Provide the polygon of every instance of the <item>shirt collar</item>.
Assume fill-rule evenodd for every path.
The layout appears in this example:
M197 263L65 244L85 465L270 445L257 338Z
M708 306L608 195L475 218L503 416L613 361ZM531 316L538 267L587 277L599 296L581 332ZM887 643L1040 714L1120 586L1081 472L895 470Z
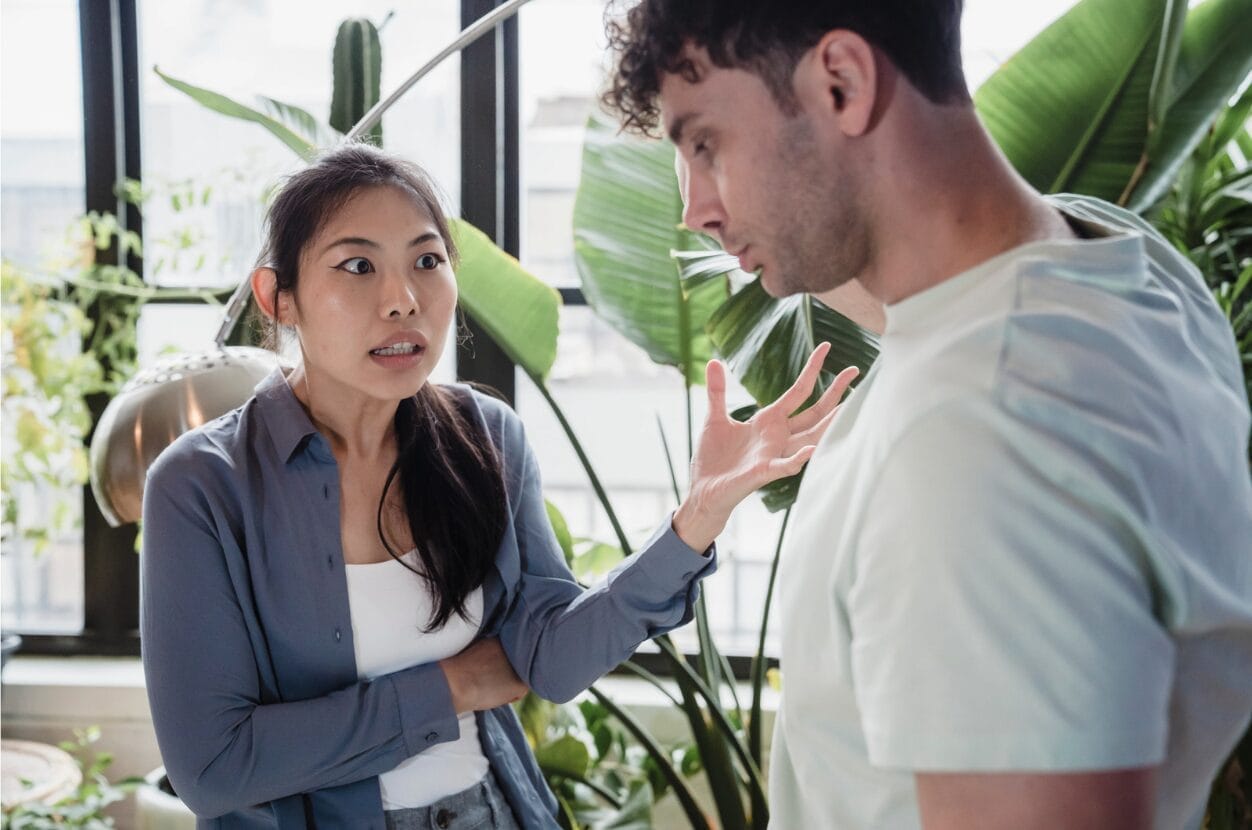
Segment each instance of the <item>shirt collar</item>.
M1056 269L1072 268L1085 274L1106 272L1122 275L1144 272L1145 249L1143 234L1132 228L1118 226L1092 215L1059 198L1047 198L1053 207L1060 211L1083 236L1076 239L1048 239L1026 243L1001 253L961 273L897 303L885 306L886 325L885 338L928 325L942 325L948 320L942 309L962 295L985 285L988 274L1014 271L1016 264L1034 259L1048 261Z
M317 436L319 433L287 382L282 367L273 370L254 390L258 408L279 458L286 464L304 446L309 436Z

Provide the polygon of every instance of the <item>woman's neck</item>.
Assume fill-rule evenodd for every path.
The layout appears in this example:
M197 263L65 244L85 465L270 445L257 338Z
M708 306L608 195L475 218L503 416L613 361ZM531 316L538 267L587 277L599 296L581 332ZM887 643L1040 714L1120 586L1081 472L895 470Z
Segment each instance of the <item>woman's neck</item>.
M398 403L355 395L347 390L330 389L326 383L320 382L300 365L287 376L288 384L318 430L328 441L335 456L342 462L345 458L368 462L393 457L396 451L394 420Z

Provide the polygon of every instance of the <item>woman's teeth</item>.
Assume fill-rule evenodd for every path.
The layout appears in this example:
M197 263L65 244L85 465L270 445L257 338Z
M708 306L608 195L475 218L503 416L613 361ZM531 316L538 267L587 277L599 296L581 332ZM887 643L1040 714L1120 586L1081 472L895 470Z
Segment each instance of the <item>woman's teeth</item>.
M409 343L398 343L384 348L371 350L371 354L383 356L387 356L409 354L417 351L419 347L415 344Z

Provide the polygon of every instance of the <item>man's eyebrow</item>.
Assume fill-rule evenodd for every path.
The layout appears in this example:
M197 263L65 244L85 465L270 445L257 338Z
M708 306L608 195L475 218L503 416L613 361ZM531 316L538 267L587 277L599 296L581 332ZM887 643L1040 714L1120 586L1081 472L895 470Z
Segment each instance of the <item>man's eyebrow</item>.
M669 139L674 146L678 146L682 138L682 134L687 124L695 117L695 113L685 113L674 119L668 126L667 131Z
M381 247L378 242L362 237L344 237L330 243L323 248L322 254L337 246L346 245L352 245L368 247L377 249ZM442 237L437 233L432 231L418 236L408 243L408 247L414 247L432 241L442 241Z

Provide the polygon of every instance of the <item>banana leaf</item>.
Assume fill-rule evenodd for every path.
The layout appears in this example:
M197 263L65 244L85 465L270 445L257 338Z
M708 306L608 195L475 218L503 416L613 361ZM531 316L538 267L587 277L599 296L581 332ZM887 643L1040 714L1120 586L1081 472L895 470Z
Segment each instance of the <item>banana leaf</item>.
M200 104L223 115L259 124L271 133L301 157L307 159L312 157L317 149L316 136L302 133L301 119L298 117L291 121L285 121L288 115L280 111L271 116L247 106L219 93L190 84L167 75L155 66L154 73L172 87L184 93Z
M1252 71L1252 0L1208 0L1193 8L1187 16L1176 63L1169 78L1168 92L1161 91L1166 113L1159 129L1152 134L1143 163L1146 167L1125 202L1134 212L1142 212L1161 198L1168 189L1179 168L1205 137L1214 118Z
M1145 147L1151 88L1166 10L1166 0L1083 0L1022 48L982 85L975 95L975 104L983 123L1018 171L1035 187L1044 193L1070 191L1116 200L1131 179Z
M452 220L452 234L460 254L457 275L461 306L500 346L511 360L539 382L545 381L556 357L560 297L557 291L527 271L511 256L500 249L482 232L464 220Z
M329 125L319 121L307 111L297 106L264 96L257 96L267 114L303 137L307 137L318 150L332 147L342 140L343 134Z
M598 316L632 342L644 349L656 363L677 367L690 386L703 382L705 366L713 351L704 327L711 313L729 294L724 278L685 288L669 252L699 246L692 233L681 227L682 206L674 170L674 149L669 143L620 135L615 126L595 115L587 123L581 174L574 210L574 250L584 294Z
M1143 210L1164 192L1180 164L1189 156L1219 109L1234 92L1252 66L1252 0L1207 0L1185 15L1176 0L1083 0L1019 51L978 90L974 102L985 125L1016 168L1032 185L1044 192L1069 191L1093 195Z
M720 307L709 320L709 334L719 353L759 405L766 405L778 398L792 383L818 343L829 340L832 347L826 359L820 386L825 388L837 372L850 365L859 366L863 377L878 354L878 337L807 294L775 299L763 290L758 277ZM702 276L713 269L728 273L737 269L737 259L721 251L685 252L682 259L682 275Z

